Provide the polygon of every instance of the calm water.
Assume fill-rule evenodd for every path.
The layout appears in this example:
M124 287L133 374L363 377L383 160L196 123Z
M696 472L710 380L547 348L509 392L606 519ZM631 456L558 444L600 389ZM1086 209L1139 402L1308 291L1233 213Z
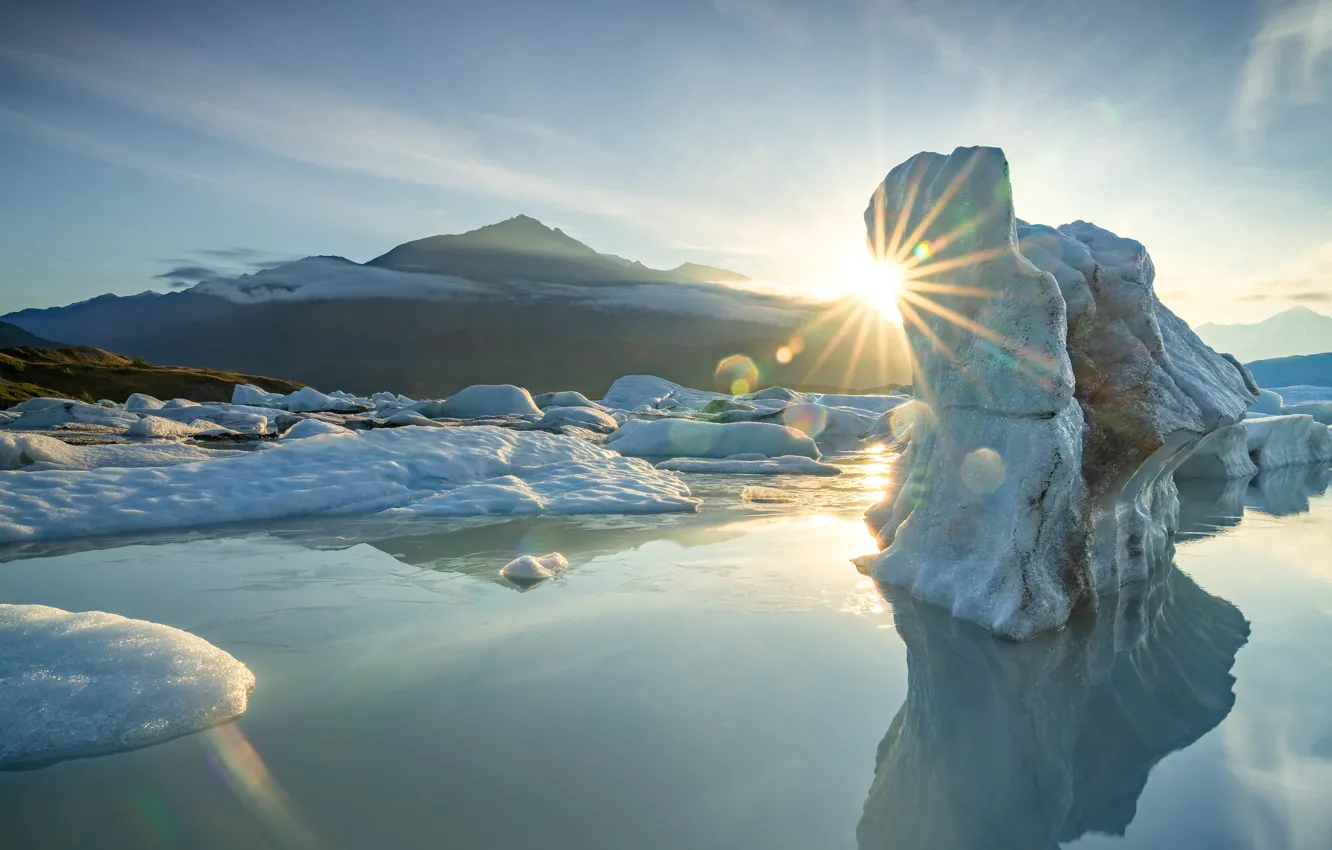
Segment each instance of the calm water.
M1146 590L1133 618L1085 617L1060 634L1019 646L1002 644L910 599L886 598L848 562L874 548L858 517L886 474L882 457L855 457L839 480L690 479L709 504L696 517L548 519L430 525L338 520L10 550L0 568L0 600L115 612L196 632L246 662L259 682L240 722L149 748L0 775L0 845L8 847L580 848L1312 848L1332 848L1332 507L1320 470L1229 487L1190 483L1183 488L1177 572ZM500 582L497 570L516 553L561 550L574 566L565 577L524 592ZM792 487L801 497L792 505L748 506L737 498L744 483Z

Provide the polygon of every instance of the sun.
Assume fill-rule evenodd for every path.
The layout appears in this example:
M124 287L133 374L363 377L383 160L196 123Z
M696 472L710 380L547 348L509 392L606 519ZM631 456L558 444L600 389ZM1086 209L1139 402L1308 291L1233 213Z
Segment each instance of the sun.
M863 249L852 255L846 266L844 285L846 290L874 309L884 318L900 324L903 320L896 304L904 279L903 268L890 261L877 261Z

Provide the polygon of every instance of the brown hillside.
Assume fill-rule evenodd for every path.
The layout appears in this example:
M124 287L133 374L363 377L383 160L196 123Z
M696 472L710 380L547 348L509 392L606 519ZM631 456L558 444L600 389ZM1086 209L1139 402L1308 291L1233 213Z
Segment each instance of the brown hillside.
M287 393L302 388L303 384L274 378L190 367L156 366L139 359L133 360L88 346L51 349L23 346L0 349L0 410L29 398L46 396L65 397L93 401L103 398L122 401L136 391L164 399L183 398L198 402L230 400L234 385L238 383L254 383L269 391Z

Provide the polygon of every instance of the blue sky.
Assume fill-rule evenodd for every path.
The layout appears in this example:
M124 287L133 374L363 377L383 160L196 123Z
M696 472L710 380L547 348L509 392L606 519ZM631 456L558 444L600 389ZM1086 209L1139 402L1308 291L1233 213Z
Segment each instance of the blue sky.
M1080 218L1143 241L1155 257L1161 297L1192 322L1254 320L1299 303L1332 313L1332 0L1067 0L916 2L905 0L697 0L558 3L504 0L470 4L397 0L358 5L309 2L55 2L7 4L0 13L0 311L169 286L159 275L188 264L239 271L306 254L339 254L362 262L408 239L468 229L523 212L604 250L663 267L690 260L726 266L784 286L835 292L863 254L862 212L871 190L892 166L918 151L988 143L1008 152L1020 217L1053 225Z

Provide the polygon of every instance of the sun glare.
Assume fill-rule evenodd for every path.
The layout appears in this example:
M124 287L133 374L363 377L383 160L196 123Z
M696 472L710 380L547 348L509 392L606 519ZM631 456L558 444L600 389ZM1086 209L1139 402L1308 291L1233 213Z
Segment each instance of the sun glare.
M902 320L897 304L898 295L904 279L901 267L890 261L878 262L863 250L854 255L855 259L848 266L845 284L848 291L864 301L886 319L900 324Z

